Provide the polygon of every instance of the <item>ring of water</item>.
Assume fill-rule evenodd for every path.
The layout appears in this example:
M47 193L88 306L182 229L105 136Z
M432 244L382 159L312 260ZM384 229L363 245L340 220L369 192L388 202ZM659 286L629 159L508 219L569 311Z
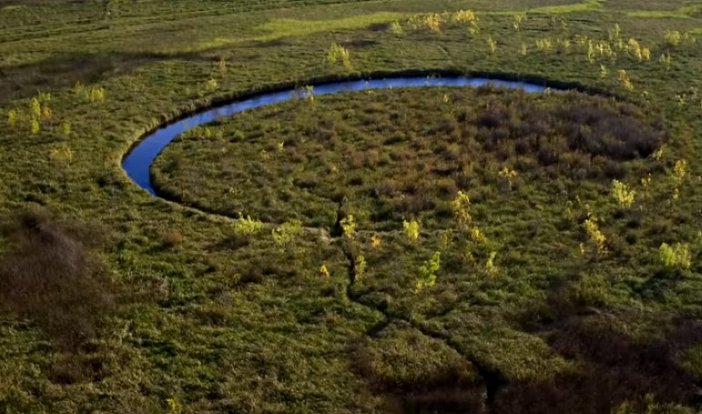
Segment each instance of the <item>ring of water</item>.
M434 87L478 87L488 85L502 88L523 90L529 93L538 93L546 91L548 87L534 83L502 80L480 77L463 76L433 77L404 76L383 79L367 80L349 80L317 85L309 91L302 92L292 89L262 94L251 98L220 105L192 115L158 129L144 137L127 155L122 162L122 166L126 173L137 185L153 195L158 196L151 182L150 169L156 158L165 147L181 134L191 129L244 111L297 99L311 93L316 96L343 92L403 88Z

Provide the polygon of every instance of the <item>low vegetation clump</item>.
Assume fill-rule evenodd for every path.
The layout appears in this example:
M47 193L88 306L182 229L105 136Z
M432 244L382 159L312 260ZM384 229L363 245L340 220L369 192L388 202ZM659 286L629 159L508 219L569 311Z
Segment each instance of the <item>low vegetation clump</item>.
M74 350L97 336L105 316L109 313L112 303L111 281L106 277L105 270L93 251L100 237L98 231L85 226L56 219L44 210L33 210L18 216L4 226L3 234L7 247L0 259L0 308L36 323L58 347L69 350Z

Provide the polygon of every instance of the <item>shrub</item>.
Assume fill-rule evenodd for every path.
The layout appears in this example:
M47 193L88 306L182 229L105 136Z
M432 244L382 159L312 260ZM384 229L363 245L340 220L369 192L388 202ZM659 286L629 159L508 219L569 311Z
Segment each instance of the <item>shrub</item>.
M171 229L162 234L162 242L164 247L171 248L176 247L184 242L185 238L181 232L175 229Z
M592 215L586 219L583 225L589 238L595 246L597 250L598 254L606 254L606 244L607 240L605 235L601 231L597 222L597 218Z
M342 229L343 236L351 240L355 238L356 232L356 223L353 215L349 215L340 220L340 225Z
M451 18L453 22L460 23L470 24L478 21L478 18L472 10L458 10L453 14Z
M106 95L105 89L102 87L94 86L88 87L77 81L73 89L74 94L81 99L88 102L93 103L97 103L104 102Z
M31 99L30 104L30 113L33 119L40 119L42 113L41 104L38 98L35 97Z
M205 85L205 89L210 92L216 91L219 86L219 85L218 81L214 78L209 78Z
M330 278L331 275L326 264L322 264L320 267L319 272L320 276L321 276L324 278Z
M71 122L66 120L67 121L62 122L61 126L61 130L63 135L65 138L69 138L71 134L72 129L72 125Z
M404 31L402 26L400 22L396 20L391 23L390 28L391 33L392 33L397 36L400 36L404 34Z
M73 159L73 151L69 146L64 144L58 147L54 148L50 151L49 158L54 162L58 163L62 163L69 164Z
M406 236L409 240L414 242L418 240L420 235L420 223L416 220L409 221L403 220L403 229Z
M17 110L13 109L8 112L8 117L7 121L9 127L14 128L17 124L19 115Z
M0 307L22 318L31 319L53 339L57 345L67 350L75 350L87 340L94 338L98 333L104 317L112 307L111 283L105 276L104 269L93 253L100 238L98 232L84 225L58 220L44 210L34 210L19 215L3 227L4 236L8 239L10 248L0 258Z
M636 39L632 38L630 38L627 44L627 49L628 53L632 55L634 57L639 61L643 60L644 58L644 53L640 44ZM650 56L650 51L649 53L649 58Z
M238 235L249 236L260 232L264 227L264 225L261 221L253 219L248 215L244 217L241 213L238 219L234 222L233 226L234 232Z
M495 263L496 255L497 257L497 252L493 251L491 252L490 252L489 256L486 262L485 269L488 274L492 275L496 275L499 271L499 269Z
M688 244L675 243L671 246L666 243L662 243L659 249L659 256L663 265L670 268L676 268L689 269L691 266L691 255Z
M688 164L686 160L683 159L676 161L673 171L673 178L676 184L677 185L681 185L684 181L687 174Z
M510 190L513 188L514 180L518 175L517 171L506 166L505 166L498 172L498 176L507 182Z
M329 64L335 64L340 61L345 69L350 70L352 69L350 58L350 52L345 47L341 46L336 43L332 43L327 51L326 59Z
M272 236L275 243L280 246L284 246L290 243L297 237L302 233L303 229L301 220L291 220L284 223L277 227L272 230Z
M618 180L612 180L611 193L614 198L617 202L620 207L627 208L631 207L635 199L635 190L630 189L630 187L624 183Z
M600 78L604 79L608 77L609 75L609 69L604 65L600 65Z
M105 100L106 95L105 90L103 87L91 87L89 91L89 101L92 103L97 103L104 102Z
M670 31L672 30L666 30L665 35L664 33L664 38L666 45L672 47L676 47L680 45L682 41L682 36L680 32L676 30Z
M537 39L536 42L536 46L538 50L547 53L553 51L554 48L552 40L548 38L544 38L546 39Z
M40 122L36 119L32 119L30 125L31 134L34 135L38 135L41 131L41 126Z
M451 205L456 219L459 224L464 227L469 226L472 222L472 217L470 213L470 198L466 193L459 190Z
M360 255L356 257L354 265L355 272L355 276L356 280L360 280L361 279L365 276L367 267L367 263L365 257L362 255Z
M634 89L633 83L632 83L627 71L622 69L618 71L618 78L621 84L625 89L629 91L633 91Z
M473 227L470 232L470 237L473 242L480 244L485 244L487 240L487 239L483 232L477 227Z
M437 33L441 32L442 16L436 13L426 15L423 22L426 28L432 32Z
M420 267L417 282L416 280L415 291L417 294L425 288L429 288L435 285L437 277L436 273L440 270L441 264L441 253L437 250L431 258L424 262Z

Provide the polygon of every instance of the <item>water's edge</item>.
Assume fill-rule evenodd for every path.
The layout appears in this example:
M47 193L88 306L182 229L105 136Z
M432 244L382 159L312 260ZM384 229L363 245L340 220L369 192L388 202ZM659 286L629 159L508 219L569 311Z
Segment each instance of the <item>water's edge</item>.
M154 196L158 195L152 183L150 172L152 164L165 147L181 134L193 128L248 110L302 98L308 91L304 88L289 87L251 95L227 102L214 103L210 108L184 116L147 134L134 145L122 160L122 167L133 182ZM543 92L549 88L559 90L567 89L588 90L578 85L555 82L549 82L538 79L522 80L509 80L509 76L448 75L441 76L410 73L382 78L328 81L322 80L318 83L313 83L313 95L318 96L344 92L398 88L439 87L477 87L487 85L510 89L517 89L532 93Z

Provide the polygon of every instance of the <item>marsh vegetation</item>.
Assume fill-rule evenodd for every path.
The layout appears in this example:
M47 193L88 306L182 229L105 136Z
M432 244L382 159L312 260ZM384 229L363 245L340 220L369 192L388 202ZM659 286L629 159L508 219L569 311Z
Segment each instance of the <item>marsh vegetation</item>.
M691 413L699 411L702 358L699 297L702 291L701 150L700 7L687 1L423 1L233 0L113 2L106 20L104 2L0 1L0 213L4 224L0 240L0 412L259 413ZM188 132L162 153L152 171L159 193L175 204L152 197L128 179L119 162L146 132L213 103L289 86L301 91L298 100L241 114ZM574 87L582 92L530 94L491 88L394 90L313 96L316 81L398 73L486 74Z

